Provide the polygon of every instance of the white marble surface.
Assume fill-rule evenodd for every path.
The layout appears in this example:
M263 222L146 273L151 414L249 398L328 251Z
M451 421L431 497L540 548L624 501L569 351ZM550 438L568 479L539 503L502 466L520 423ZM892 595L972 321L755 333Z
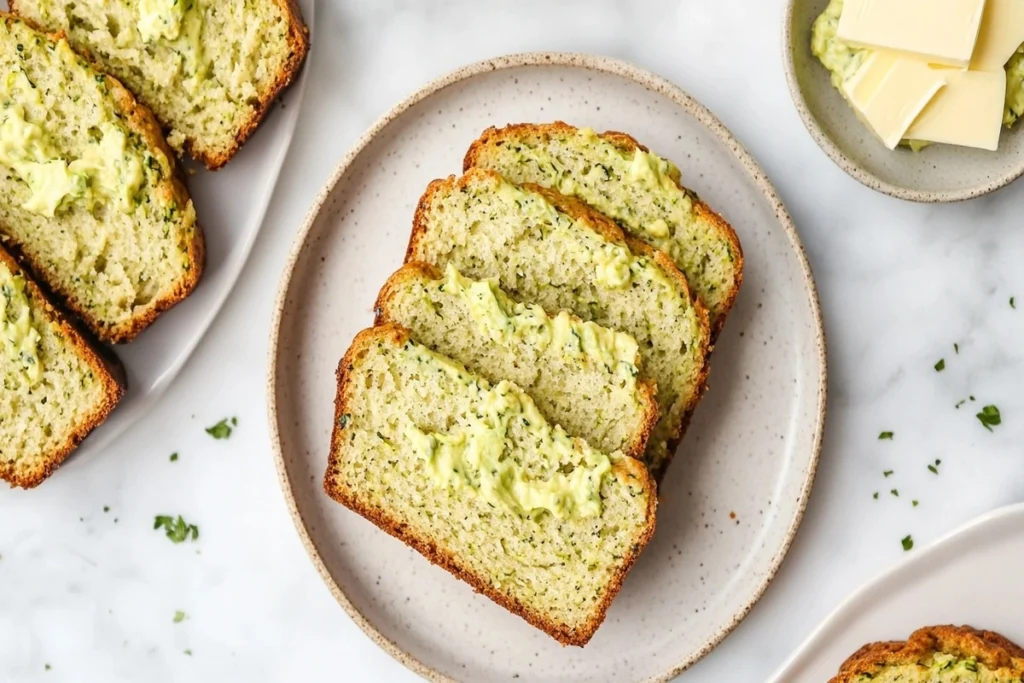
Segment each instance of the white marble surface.
M0 491L0 681L412 681L416 678L374 646L334 602L305 556L285 509L270 454L264 397L267 333L278 274L307 207L343 152L376 117L413 89L461 64L506 52L541 49L600 52L631 61L671 79L709 106L760 161L786 201L805 240L818 280L829 340L830 414L817 484L799 536L777 579L746 621L712 655L681 677L685 683L763 681L816 624L855 587L904 556L899 539L911 533L919 547L983 511L1024 498L1024 234L1020 221L1024 184L963 205L930 207L901 203L863 188L832 165L806 134L788 98L779 54L783 0L704 0L615 2L341 0L319 3L308 93L294 143L253 256L218 321L157 409L104 453L68 463L51 481L31 493ZM174 545L151 527L157 514L181 514L202 529L197 544ZM974 417L978 405L998 404L1005 423L989 434ZM215 442L202 429L231 414L240 419L232 439ZM979 400L956 411L953 404L973 393ZM937 477L925 468L936 459L943 460ZM892 442L876 439L883 429L896 432ZM944 356L947 370L937 374L932 365ZM188 617L173 624L177 609Z

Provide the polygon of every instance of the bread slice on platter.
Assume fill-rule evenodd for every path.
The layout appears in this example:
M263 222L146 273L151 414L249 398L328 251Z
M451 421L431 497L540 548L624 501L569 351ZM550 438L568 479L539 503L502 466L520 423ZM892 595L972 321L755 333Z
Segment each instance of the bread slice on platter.
M92 430L104 421L124 394L123 372L116 362L105 358L48 300L40 289L5 250L0 249L0 418L0 478L16 487L33 488L48 477Z
M646 442L658 418L655 383L640 376L641 361L636 340L624 333L605 328L562 311L551 317L539 305L514 302L491 280L471 280L462 276L451 263L443 273L424 263L407 263L389 279L377 299L377 324L391 322L409 329L414 339L455 360L494 383L510 379L531 396L544 416L573 435L584 438L594 447L607 452L618 451L642 459Z
M165 128L171 145L179 152L187 152L213 170L224 165L255 130L280 92L293 81L309 49L308 31L302 21L297 4L291 0L10 0L11 10L49 31L64 31L75 49L90 56L100 67L125 83L156 115Z
M488 129L471 146L464 160L465 169L476 167L495 170L514 183L535 183L577 198L616 221L627 234L667 253L685 275L690 285L709 311L713 339L717 335L738 293L743 277L743 255L737 236L729 224L680 183L680 172L672 163L657 156L627 134L615 132L597 134L591 129L579 129L561 122L549 124L520 124Z
M524 391L509 381L492 384L411 339L407 330L391 324L361 331L339 365L335 421L324 489L330 496L408 544L428 558L564 644L585 645L599 625L628 571L653 532L656 497L653 483L642 463L619 453L605 454L547 422Z
M920 629L914 632L907 641L879 642L864 646L843 663L838 675L831 679L830 683L861 683L866 680L875 683L915 682L958 683L1019 683L1024 677L1024 649L995 632L978 630L968 626L935 626Z
M198 282L203 265L204 243L192 203L154 118L118 81L95 70L60 37L48 37L11 15L0 14L0 239L20 253L30 271L101 339L110 342L128 342L164 311L187 296Z
M646 448L645 461L656 478L660 478L683 432L685 422L705 388L710 329L705 308L692 297L684 276L665 254L640 241L627 238L612 221L586 207L582 202L534 185L515 186L492 171L472 169L461 177L432 182L417 207L407 261L427 262L441 269L453 264L464 276L477 279L495 278L500 287L517 301L538 304L551 315L566 310L582 319L629 334L638 342L644 370L656 382L660 417Z

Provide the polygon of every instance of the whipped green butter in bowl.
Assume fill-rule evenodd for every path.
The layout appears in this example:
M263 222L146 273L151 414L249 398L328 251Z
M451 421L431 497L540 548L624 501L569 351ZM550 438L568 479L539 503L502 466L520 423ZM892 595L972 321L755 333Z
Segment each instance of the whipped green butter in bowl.
M852 34L851 27L840 25L846 3L856 3L856 19L890 7L878 0L789 0L785 23L784 62L791 94L802 120L815 141L837 165L864 185L899 198L922 202L950 202L973 198L999 189L1024 174L1024 139L1018 121L1024 114L1024 39L1017 43L1016 33L992 29L1005 12L1016 12L1015 6L1002 0L977 1L973 14L953 24L931 13L894 24L859 27L863 44L841 38ZM952 103L977 102L985 95L985 115ZM907 39L902 51L878 48L876 41L889 45ZM956 32L970 40L952 49ZM964 28L971 20L978 27L976 36Z

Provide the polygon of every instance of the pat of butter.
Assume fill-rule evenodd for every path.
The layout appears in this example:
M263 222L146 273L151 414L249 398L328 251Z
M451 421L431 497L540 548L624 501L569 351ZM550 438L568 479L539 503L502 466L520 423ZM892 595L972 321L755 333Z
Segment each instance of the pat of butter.
M935 63L965 68L970 64L984 14L985 0L845 0L837 31L838 38L847 43L859 47L893 50L918 56Z
M1024 0L987 0L984 17L970 67L972 70L985 71L1002 70L1008 61L1024 41Z
M1006 72L1000 68L994 71L939 70L945 72L946 85L924 109L907 131L906 137L911 139L973 147L994 151L997 149L1001 130L1006 88Z
M844 93L861 119L882 141L890 149L895 149L919 115L946 84L943 70L931 69L926 63L893 53L879 51L871 54L853 76L843 84Z

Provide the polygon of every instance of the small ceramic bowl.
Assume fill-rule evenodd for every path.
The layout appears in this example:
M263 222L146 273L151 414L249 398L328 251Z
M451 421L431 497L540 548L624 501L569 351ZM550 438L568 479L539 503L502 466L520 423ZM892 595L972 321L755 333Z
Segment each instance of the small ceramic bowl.
M812 137L832 160L855 179L871 188L898 198L920 202L953 202L977 197L1001 188L1024 174L1024 122L1019 122L1010 130L1003 129L999 150L995 152L945 145L933 145L917 153L903 148L889 150L858 120L854 112L831 83L828 72L810 51L811 29L814 21L827 7L829 0L789 0L784 27L784 60L789 88L798 112Z

